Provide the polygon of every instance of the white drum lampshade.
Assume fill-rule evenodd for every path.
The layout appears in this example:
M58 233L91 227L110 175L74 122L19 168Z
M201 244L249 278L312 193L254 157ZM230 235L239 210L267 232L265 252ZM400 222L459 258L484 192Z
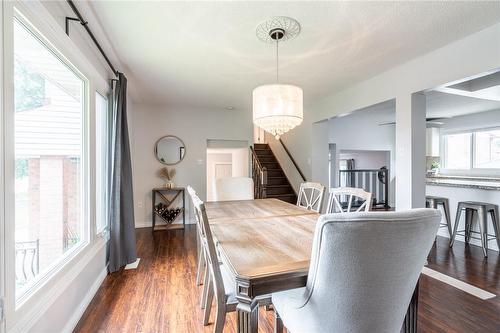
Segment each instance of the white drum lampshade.
M272 134L278 139L282 135L302 123L303 119L303 92L301 88L293 85L277 84L261 85L253 90L253 120L254 124Z

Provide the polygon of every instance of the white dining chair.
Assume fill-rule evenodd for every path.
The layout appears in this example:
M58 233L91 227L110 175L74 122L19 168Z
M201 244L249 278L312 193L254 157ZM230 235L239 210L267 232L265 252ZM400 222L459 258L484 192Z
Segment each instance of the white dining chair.
M200 222L200 218L198 214L198 211L195 206L194 213L195 221L196 223L198 251L197 256L197 265L196 284L197 286L201 285L202 276L204 277L203 288L200 304L201 308L203 309L206 303L208 288L209 274L207 274L207 268L205 254L203 249L202 240L204 236L202 235L203 229ZM192 187L188 185L187 190L190 196L192 202L194 207L194 198L197 197L196 192Z
M338 188L331 188L329 191L329 197L327 202L326 213L348 213L353 212L370 211L372 204L372 193L365 191L361 188L343 187Z
M290 332L400 332L408 306L441 220L441 215L437 210L424 208L401 212L376 212L344 214L328 214L320 217L316 226L312 249L311 260L306 286L272 294L272 302L276 311L276 331L283 331L283 324Z
M224 177L216 180L215 185L215 201L221 201L244 200L254 200L254 183L252 178L246 177Z
M203 325L208 326L211 309L214 296L217 306L216 316L214 328L214 333L222 333L225 322L226 313L236 311L237 302L236 295L235 277L228 267L221 263L218 258L216 247L212 234L204 204L195 193L192 196L193 204L200 221L202 241L207 267L207 274L209 278L207 282L208 287L206 301L204 308L204 314ZM270 303L270 295L259 299L259 305L266 305Z
M305 182L300 185L299 192L297 200L297 206L299 206L320 213L322 207L325 188L322 184L314 182Z

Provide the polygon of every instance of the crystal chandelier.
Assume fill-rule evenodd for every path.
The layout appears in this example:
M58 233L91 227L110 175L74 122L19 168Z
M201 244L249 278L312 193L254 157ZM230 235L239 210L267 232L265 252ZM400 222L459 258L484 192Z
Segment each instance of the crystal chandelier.
M296 20L286 17L275 17L270 20L262 23L257 28L257 37L263 41L276 44L276 83L259 86L253 90L253 120L254 124L275 136L276 140L285 133L302 123L303 119L303 92L301 88L293 85L283 84L279 83L278 59L279 41L284 41L296 37L300 31L300 25Z

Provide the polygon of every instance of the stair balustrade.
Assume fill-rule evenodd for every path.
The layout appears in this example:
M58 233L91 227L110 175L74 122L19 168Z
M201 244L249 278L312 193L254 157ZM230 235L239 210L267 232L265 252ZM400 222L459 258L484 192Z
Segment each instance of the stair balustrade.
M254 183L254 197L257 199L262 199L267 197L267 167L262 166L256 154L254 148L250 147L252 158L252 176Z

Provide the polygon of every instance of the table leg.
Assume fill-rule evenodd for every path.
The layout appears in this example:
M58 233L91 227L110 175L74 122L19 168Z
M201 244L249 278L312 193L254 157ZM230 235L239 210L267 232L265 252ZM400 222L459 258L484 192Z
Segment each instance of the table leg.
M248 300L238 299L237 312L237 319L238 333L258 333L258 301L249 299Z
M408 309L405 318L401 332L408 333L417 333L417 325L418 305L419 283L419 281L417 281Z
M156 194L154 190L152 192L152 230L154 231L156 219L155 207L156 205Z

